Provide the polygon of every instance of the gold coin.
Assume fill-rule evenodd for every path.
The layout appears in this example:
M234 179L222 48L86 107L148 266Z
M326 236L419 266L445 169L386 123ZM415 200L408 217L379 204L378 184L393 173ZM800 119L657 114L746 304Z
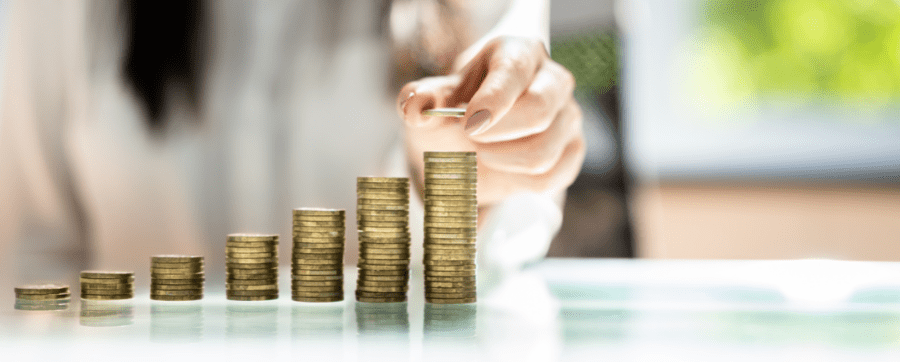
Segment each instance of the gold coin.
M476 303L476 297L468 298L444 299L438 298L430 298L426 297L426 302L436 304L463 304Z
M425 277L472 277L476 276L476 271L474 270L445 271L433 271L425 270Z
M360 249L375 250L391 250L395 251L400 250L409 250L411 246L411 242L407 241L393 242L370 242L367 240L361 240L359 244Z
M151 285L202 285L206 279L203 278L178 279L157 279L151 277Z
M293 214L307 216L305 215L313 216L311 215L320 216L329 216L344 215L346 210L340 209L335 209L313 208L297 208L293 210Z
M228 295L226 296L228 300L237 301L262 301L278 299L278 295L258 296L248 296Z
M226 295L231 296L265 296L278 295L278 289L274 289L272 290L226 290Z
M461 218L467 220L477 220L477 213L465 212L445 212L431 211L426 213L425 220L428 221L433 221L442 218Z
M427 157L423 159L425 165L435 167L433 166L444 164L450 164L468 166L477 166L477 157Z
M409 184L409 178L405 177L357 177L357 182L376 183L401 184Z
M358 228L358 232L373 233L401 234L408 234L409 230L407 227L374 227L362 226Z
M134 279L134 272L130 271L81 271L81 278L96 279Z
M383 216L404 217L408 218L409 210L374 210L358 209L357 212L358 218L365 218L371 216Z
M386 276L374 275L366 275L364 277L366 282L405 282L409 280L409 275L390 275Z
M360 238L365 238L380 239L378 238L387 239L398 239L409 238L410 236L409 232L382 232L362 231L358 232Z
M196 285L190 284L164 285L166 284L159 284L151 283L151 290L198 290L203 291L203 284Z
M463 287L452 287L448 288L442 287L436 287L431 284L426 284L426 294L429 295L454 294L476 293L476 283L471 283L470 285Z
M226 256L226 264L260 264L277 263L278 259L276 258L235 258Z
M453 228L468 228L473 229L477 228L476 222L457 222L453 223L449 222L427 222L423 225L428 228L442 228L446 229Z
M162 268L154 266L151 266L151 273L156 274L188 274L203 273L203 266L193 266L178 268Z
M296 297L292 296L292 300L299 302L334 302L343 301L343 295L339 296L318 298L312 297L299 297L301 296Z
M423 116L438 117L448 117L459 118L464 116L467 110L463 108L436 108L434 109L424 110L422 113Z
M307 248L297 247L296 244L292 252L294 255L301 254L336 254L343 255L343 248Z
M324 222L341 223L345 222L345 216L305 216L303 215L299 216L295 215L292 220L297 221Z
M277 269L279 263L226 263L226 271L247 270L267 270Z
M408 287L405 286L401 287L377 287L361 286L357 286L357 292L383 293L388 292L396 293L399 292L404 292L404 293L408 291Z
M361 251L358 257L368 260L410 260L410 253L394 254L377 254L369 252L365 252Z
M156 255L151 257L151 262L172 263L191 263L202 262L204 258L203 256L179 255Z
M393 303L406 302L407 300L406 296L400 297L385 298L369 297L365 297L357 296L357 301L365 303Z
M391 206L395 205L408 206L409 204L409 199L389 199L377 198L379 199L373 198L357 198L357 205L391 205Z
M292 270L292 274L296 276L319 276L323 277L328 276L337 276L342 277L342 271L336 270L300 270L296 269Z
M320 287L342 287L343 283L343 280L293 280L292 282L292 286L297 286Z
M133 284L105 284L101 283L97 284L87 283L81 283L81 290L116 290L129 289L133 288Z
M468 238L477 236L477 229L470 227L448 228L426 227L424 230L427 238L446 238L451 239L464 238Z
M116 285L129 284L133 283L134 279L133 277L129 279L113 279L105 278L107 279L101 278L80 278L80 281L83 285L84 283L93 284L109 284Z
M293 228L302 227L315 227L338 228L343 228L346 224L342 221L313 221L293 220Z
M162 301L190 301L201 300L203 297L202 293L197 295L183 296L172 296L152 295L149 297L153 300Z
M357 265L360 269L369 270L378 270L382 271L393 270L408 270L409 267L408 264L404 265L404 264L391 265L375 264L366 264L360 263Z
M431 212L443 212L462 213L466 213L473 217L478 215L478 208L475 204L471 206L459 207L455 206L451 207L445 206L429 206L425 208L425 215L430 215Z
M343 267L339 264L321 265L299 264L293 263L292 266L292 270L339 270L335 268Z
M435 288L466 288L471 287L475 285L474 280L472 283L458 282L426 282L426 285Z
M360 278L366 278L374 276L400 276L409 277L409 269L389 270L377 270L359 269L358 274Z
M66 292L50 294L26 294L16 295L16 299L21 300L53 300L66 299L70 298L71 295L68 291Z
M361 253L370 254L376 254L397 255L409 255L410 253L409 248L384 248L362 247L361 245L360 250Z
M359 280L357 283L358 286L375 287L387 287L408 286L408 279L403 280L391 281L381 281Z
M227 253L277 253L278 248L277 246L255 247L231 247L229 246L225 249Z
M236 233L227 235L227 240L233 242L274 242L278 240L279 236L278 234L264 234L242 233Z
M360 257L358 265L362 266L379 265L399 265L408 266L410 261L407 259L399 259L395 260L387 259L378 259L364 258Z
M403 202L408 204L410 199L408 194L402 193L388 193L358 193L357 197L359 201L360 200L391 200Z
M425 243L423 248L427 251L430 250L434 251L445 250L468 250L473 252L477 250L475 241L470 243L451 244L429 243Z
M399 216L381 215L377 216L371 215L357 215L358 222L374 222L397 223L408 224L409 220L409 216Z
M269 277L270 278L256 279L226 279L226 285L273 285L277 284L277 278Z
M478 153L474 151L425 151L423 154L425 158L433 157L437 158L442 157L475 157Z
M320 258L296 258L292 259L292 264L301 265L338 265L343 263L343 255L336 256L338 257L328 259L319 257Z
M40 285L27 285L14 288L15 295L49 295L56 294L65 293L69 292L69 285L45 284Z
M333 275L307 275L292 273L292 280L295 281L343 281L343 274ZM340 270L333 270L336 272L340 272Z
M88 295L82 294L80 299L93 300L118 300L131 299L134 297L133 294L113 295Z
M292 290L292 297L311 297L315 298L334 297L344 295L343 290L337 290L315 291Z
M277 290L279 285L275 284L248 285L226 284L226 290L237 291L252 291L273 290Z
M357 205L357 212L365 214L367 212L377 212L377 213L393 211L394 212L401 212L408 213L409 208L409 204L395 205L380 205L364 204L362 205Z
M477 169L473 167L442 167L426 166L424 170L424 174L426 178L449 178L468 179L477 178Z
M455 299L468 298L472 298L476 296L476 292L465 292L443 293L430 293L426 290L426 297L432 298L445 299Z
M295 241L293 244L294 247L299 248L306 248L329 249L341 249L345 246L343 240L336 242L326 242L312 241L309 239L299 239L299 241Z
M256 268L234 268L226 267L226 272L230 275L238 276L249 275L259 275L272 274L277 272L277 264L272 266Z
M429 276L425 275L425 282L470 282L474 283L476 281L476 277L474 275L468 276L457 276L453 277L441 276Z
M198 295L202 294L202 291L190 290L155 290L151 291L151 295L174 296L181 296Z
M409 226L408 222L400 223L377 222L365 221L360 221L358 224L357 230L368 230L371 228L386 228L398 231L403 232L409 231Z
M313 293L337 293L343 291L343 284L323 286L315 286L298 283L292 283L291 288L292 292Z
M394 298L406 296L406 292L373 292L361 291L357 290L355 293L357 297L380 298Z

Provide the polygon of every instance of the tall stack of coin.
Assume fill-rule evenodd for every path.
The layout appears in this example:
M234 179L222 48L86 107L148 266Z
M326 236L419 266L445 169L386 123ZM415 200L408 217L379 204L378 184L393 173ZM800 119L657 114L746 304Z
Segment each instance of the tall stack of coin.
M356 295L359 302L402 302L407 300L410 256L410 242L408 210L409 206L409 178L359 177L357 181L357 189L358 201L357 212L359 239L359 266Z
M278 270L278 235L272 234L231 234L227 236L226 249L226 295L228 300L243 301L259 301L277 299L279 295L277 282Z
M168 255L151 256L151 291L150 298L154 300L167 301L189 301L202 299L203 295L204 271L204 258L200 256Z
M477 160L475 152L424 152L425 171L424 192L425 211L424 232L425 296L427 302L445 304L472 303L476 302L476 268L475 264L477 227L477 198L476 194Z
M293 243L292 266L292 300L302 302L334 302L343 300L343 258L345 239L345 210L301 208L293 210Z
M80 276L81 288L81 298L91 300L110 300L131 299L134 295L134 273L129 271L82 271Z
M14 288L15 295L16 299L14 307L19 310L38 310L42 311L53 310L61 310L66 309L70 300L70 295L69 286L63 285L46 284L44 285L28 285Z

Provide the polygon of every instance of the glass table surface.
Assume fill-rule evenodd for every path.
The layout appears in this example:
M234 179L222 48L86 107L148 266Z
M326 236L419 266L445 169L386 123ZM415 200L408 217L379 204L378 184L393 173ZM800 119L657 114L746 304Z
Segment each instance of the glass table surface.
M0 356L7 361L88 360L186 360L435 361L560 361L583 360L645 361L745 361L771 360L865 361L900 361L900 263L845 262L822 260L778 261L670 261L575 259L549 259L518 272L479 274L479 303L464 305L436 305L424 303L421 269L413 269L408 302L382 304L356 303L353 298L356 273L353 267L345 271L345 302L332 303L297 303L290 300L289 272L281 272L281 299L267 302L238 302L224 300L224 286L208 285L204 300L192 302L151 302L148 290L139 290L133 300L102 302L72 300L64 309L53 311L16 310L12 291L5 291L0 301Z

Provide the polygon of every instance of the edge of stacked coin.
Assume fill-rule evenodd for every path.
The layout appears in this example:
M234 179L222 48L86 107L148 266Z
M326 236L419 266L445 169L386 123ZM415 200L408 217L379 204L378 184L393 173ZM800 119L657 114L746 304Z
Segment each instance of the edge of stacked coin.
M128 271L82 271L80 275L81 289L81 298L89 300L115 300L130 299L134 297L134 272Z
M424 152L425 175L424 188L425 212L424 229L425 233L423 262L425 269L425 292L426 302L442 304L476 303L476 266L475 262L477 229L477 156L475 152Z
M151 275L150 296L151 300L168 301L190 301L202 299L204 282L204 258L200 256L172 255L151 256Z
M345 240L345 210L331 209L299 208L293 210L292 294L292 300L300 302L335 302L344 300L343 277L343 259Z
M59 310L66 309L70 300L70 290L68 285L44 284L40 285L26 285L14 288L15 296L15 303L14 308L18 310Z
M226 244L226 296L228 300L239 301L260 301L277 299L279 295L278 288L278 250L279 236L275 234L228 234Z
M357 177L357 219L359 239L359 255L356 297L358 302L380 303L403 302L407 300L410 258L409 207L409 179L404 177L397 178L381 177Z

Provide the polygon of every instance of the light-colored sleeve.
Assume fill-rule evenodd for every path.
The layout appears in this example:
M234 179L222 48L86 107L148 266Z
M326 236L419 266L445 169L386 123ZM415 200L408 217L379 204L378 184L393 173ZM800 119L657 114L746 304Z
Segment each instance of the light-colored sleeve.
M68 281L73 273L86 263L86 236L89 231L75 187L64 141L74 99L66 91L70 76L71 60L66 55L73 44L67 42L73 35L64 33L78 15L70 12L73 2L37 1L11 1L5 30L6 56L2 77L3 83L0 117L0 266L3 283L30 283L46 281Z

